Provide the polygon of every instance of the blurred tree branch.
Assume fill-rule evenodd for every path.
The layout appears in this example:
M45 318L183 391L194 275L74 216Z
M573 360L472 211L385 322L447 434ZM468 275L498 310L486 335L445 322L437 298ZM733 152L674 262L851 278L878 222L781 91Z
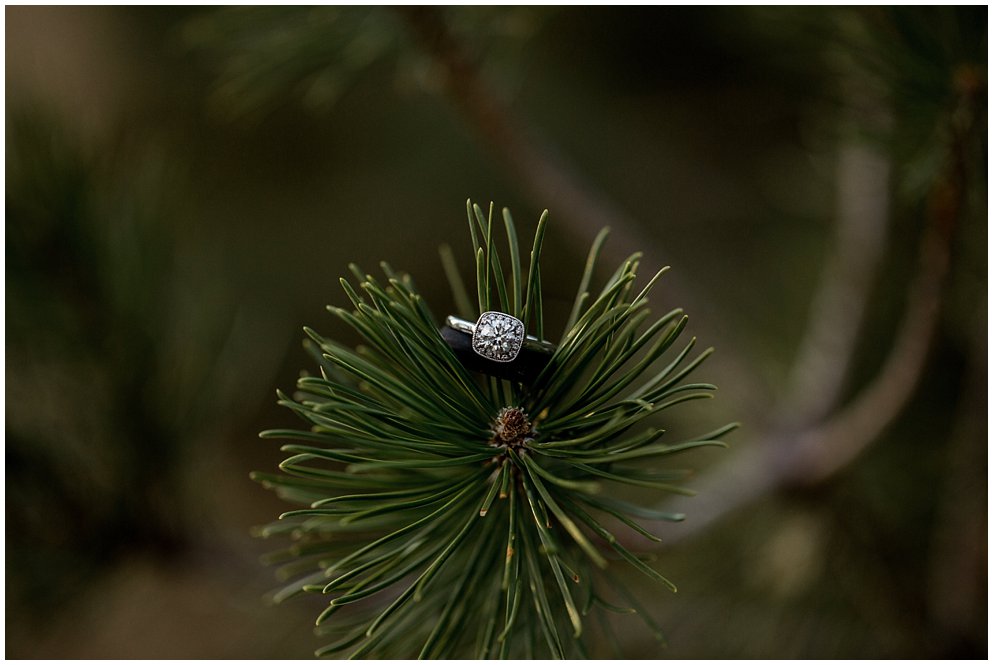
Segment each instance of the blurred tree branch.
M830 416L825 422L802 433L792 443L784 444L792 450L783 459L783 478L786 483L812 484L822 481L845 466L876 438L897 417L912 395L924 369L926 357L939 320L942 287L948 270L951 227L957 215L957 204L947 219L941 214L932 216L931 223L921 241L918 276L909 286L907 308L885 364L874 380L865 387L853 403Z
M803 349L809 349L835 332L845 343L845 353L827 357L830 363L814 364L805 351L799 355L798 370L806 366L811 370L795 372L790 392L813 391L814 396L786 397L777 410L780 420L753 445L742 446L739 453L727 460L701 483L701 498L691 504L694 520L669 534L667 545L695 534L754 499L782 488L811 486L823 482L852 462L895 420L912 397L924 371L927 355L940 320L942 294L949 270L953 234L965 210L968 176L966 161L967 144L974 126L977 87L970 84L959 90L960 96L950 127L945 169L932 185L926 207L926 225L919 243L917 276L908 285L904 315L882 368L846 407L834 408L840 371L848 365L855 350L853 334L872 283L870 263L878 263L882 252L852 245L844 200L838 202L843 212L839 217L835 253L827 265L854 265L854 270L824 271ZM864 210L859 223L876 229L862 232L865 239L881 236L886 223L886 206ZM875 158L863 153L861 168L839 159L839 168L849 168L866 177L872 170L880 180L888 172L881 163L870 167ZM843 303L830 304L847 293L857 313L853 316L841 316ZM838 198L850 196L845 176L839 178ZM799 414L805 421L788 414L796 404L804 405ZM675 509L685 509L683 497L667 503ZM854 251L853 262L839 258ZM820 381L828 388L820 394ZM868 183L866 191L877 188ZM887 190L882 185L876 195Z
M641 229L639 224L594 186L533 127L511 110L493 91L493 86L487 84L466 48L452 32L441 10L435 7L402 6L396 8L425 52L434 60L443 77L442 86L469 126L516 179L524 191L537 205L554 210L556 216L572 229L567 239L584 250L604 226L611 227L612 244L603 251L622 257L637 249L648 255L661 256L663 252L657 241ZM711 324L719 320L717 309L676 274L668 274L666 278L666 290L672 302L693 302L694 318L712 339L719 338L721 327ZM755 396L763 393L742 359L730 352L722 359L729 370L722 382L726 385L735 381L751 382L736 389L739 394Z
M824 417L836 404L841 394L865 315L870 292L886 247L888 236L890 163L885 155L861 143L850 142L841 147L836 169L837 186L834 247L824 264L817 288L812 296L810 316L787 382L788 387L776 412L783 420L781 427L801 427Z
M543 202L542 206L554 207L558 215L583 236L578 242L585 247L604 225L610 226L615 237L619 237L623 246L644 245L644 239L636 229L636 224L593 187L534 130L508 108L482 79L466 48L452 33L441 11L434 7L401 6L397 8L425 52L435 61L443 75L443 84L452 101L486 145L518 179L530 196Z

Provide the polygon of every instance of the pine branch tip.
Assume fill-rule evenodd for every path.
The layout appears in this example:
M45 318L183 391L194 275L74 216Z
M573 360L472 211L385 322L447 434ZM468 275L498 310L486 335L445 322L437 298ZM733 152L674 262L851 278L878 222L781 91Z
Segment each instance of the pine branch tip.
M277 390L279 403L304 419L307 426L259 432L259 438L284 439L281 475L248 474L293 505L262 531L297 543L274 554L278 577L293 582L278 592L278 600L319 592L330 602L314 621L320 635L339 634L338 641L314 652L316 656L396 657L410 647L425 658L459 657L465 645L458 632L469 630L466 617L479 616L478 657L542 655L541 631L520 629L527 617L543 624L548 654L561 657L586 651L569 640L589 640L596 627L583 626L600 585L610 580L615 561L645 571L647 558L624 549L623 540L599 526L600 513L612 515L652 542L663 540L640 525L642 520L684 521L685 516L611 498L616 481L659 491L690 493L677 470L638 466L685 450L709 445L727 447L718 437L740 426L736 423L671 445L657 440L664 430L643 419L681 402L711 395L716 386L685 379L701 360L680 340L675 360L663 360L690 319L680 307L660 317L649 309L649 291L672 266L662 266L644 288L637 274L643 252L633 253L603 284L597 259L611 228L601 227L590 250L570 318L560 337L546 334L540 259L550 210L542 209L530 249L508 209L489 202L488 211L468 197L465 204L475 263L463 281L450 244L437 246L459 316L492 309L520 317L527 333L559 342L544 374L526 382L493 380L466 373L437 336L437 318L408 275L398 273L384 260L374 278L348 263L352 275L338 278L350 301L324 307L360 334L358 342L345 345L304 325L304 344L320 370L300 379L291 397ZM525 414L526 432L497 446L493 413L510 405ZM335 610L359 600L359 614L382 604L368 619L343 611L344 625L329 620ZM434 627L425 623L426 643L411 646L426 609L439 619ZM493 566L502 572L484 594L478 577ZM454 539L447 541L456 519L465 524ZM653 568L648 577L677 589ZM503 214L502 228L494 230L494 210ZM589 592L585 606L576 596Z

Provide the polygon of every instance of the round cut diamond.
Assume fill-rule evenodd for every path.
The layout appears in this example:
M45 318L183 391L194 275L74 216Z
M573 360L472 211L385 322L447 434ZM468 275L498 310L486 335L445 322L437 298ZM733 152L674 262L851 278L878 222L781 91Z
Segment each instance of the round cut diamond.
M484 312L477 322L473 336L472 343L473 349L480 355L495 361L506 362L514 360L518 354L524 339L524 327L521 321L512 316L498 312Z

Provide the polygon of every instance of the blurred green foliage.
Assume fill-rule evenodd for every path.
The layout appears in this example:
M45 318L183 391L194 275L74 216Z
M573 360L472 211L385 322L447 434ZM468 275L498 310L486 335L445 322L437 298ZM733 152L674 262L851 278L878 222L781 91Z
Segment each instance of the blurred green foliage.
M171 556L189 543L192 499L185 489L196 481L190 462L198 458L193 449L199 435L216 434L215 409L238 411L253 370L239 361L245 350L245 312L238 312L239 296L226 290L214 267L203 263L177 240L176 230L183 225L185 183L175 164L155 144L130 145L126 142L101 146L100 154L89 154L60 122L42 110L27 107L8 114L7 253L7 473L8 561L21 573L11 577L8 593L20 605L47 611L59 602L59 589L94 575L133 547Z
M521 212L549 207L553 221L546 244L544 286L551 325L564 321L586 243L556 216L556 200L531 201L516 176L488 153L445 95L436 64L420 50L400 16L383 8L108 8L22 7L7 10L6 387L7 655L14 657L307 657L315 645L307 627L315 607L267 609L257 601L272 582L247 531L280 509L246 478L252 468L274 468L279 456L254 434L282 417L270 396L307 362L293 332L335 296L348 261L371 266L383 258L414 275L437 312L450 306L435 248L461 239L465 197L500 201ZM637 633L621 633L624 653L644 657L981 657L986 651L986 516L987 34L986 8L452 8L442 15L500 99L542 132L570 162L637 221L637 231L662 249L647 261L672 265L718 313L714 330L693 329L706 343L721 340L712 370L724 373L718 416L759 428L789 368L831 234L838 145L861 134L880 141L894 167L891 235L845 396L873 377L898 325L934 186L959 159L966 203L954 233L951 272L937 337L922 384L902 417L855 465L818 489L767 497L701 537L660 554L681 593L662 604L647 596L672 645L661 655ZM736 371L721 357L746 359L747 380L735 384Z
M217 78L210 101L218 112L234 118L252 117L257 119L288 103L298 103L315 115L326 114L369 68L389 59L394 69L398 87L432 86L433 64L414 47L401 18L392 8L371 6L361 7L278 7L257 8L231 7L200 15L187 22L182 33L185 44L198 53ZM538 7L449 7L447 16L451 30L465 41L486 64L486 73L506 86L517 77L524 50L550 10Z

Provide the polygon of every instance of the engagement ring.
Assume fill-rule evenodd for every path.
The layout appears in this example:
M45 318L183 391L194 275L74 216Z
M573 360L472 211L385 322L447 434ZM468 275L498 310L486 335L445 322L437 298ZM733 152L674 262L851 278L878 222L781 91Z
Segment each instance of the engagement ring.
M475 323L452 316L447 317L445 327L441 330L442 336L467 368L502 378L520 381L534 380L547 363L556 347L551 343L525 334L524 323L515 317L501 312L488 311L481 314Z

